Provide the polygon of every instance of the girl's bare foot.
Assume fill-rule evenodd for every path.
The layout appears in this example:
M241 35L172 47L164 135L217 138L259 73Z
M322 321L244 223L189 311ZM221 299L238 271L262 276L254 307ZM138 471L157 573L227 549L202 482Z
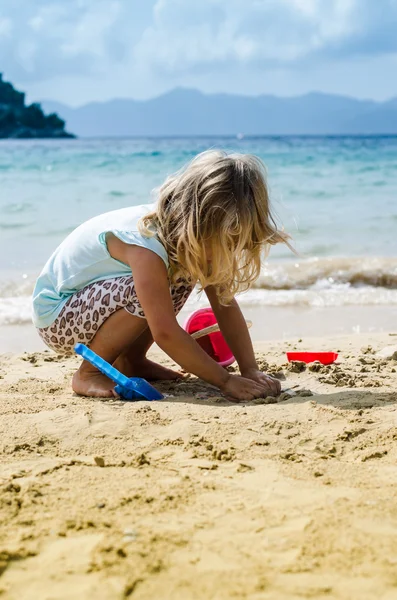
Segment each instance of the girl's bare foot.
M166 380L173 380L180 379L184 377L182 373L168 368L151 361L145 357L138 360L122 355L121 354L113 364L114 367L128 377L139 377L149 380L147 381Z
M75 374L74 374L72 382L72 387L75 393L83 396L96 397L109 398L118 397L114 389L115 384L108 378L97 370L92 368L92 369L83 368L83 364Z

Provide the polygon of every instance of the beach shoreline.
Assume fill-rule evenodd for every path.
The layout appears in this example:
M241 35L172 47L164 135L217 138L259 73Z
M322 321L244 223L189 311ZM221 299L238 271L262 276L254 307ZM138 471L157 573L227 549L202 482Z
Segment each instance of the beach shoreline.
M296 394L276 404L230 403L211 387L191 377L183 382L157 384L167 397L162 402L127 402L76 397L70 390L70 377L78 363L78 358L63 359L48 351L2 355L0 366L0 490L0 589L5 599L68 598L111 600L132 597L142 599L248 598L253 599L310 598L339 600L393 598L397 592L395 573L397 506L396 428L397 422L397 361L378 358L375 353L397 342L391 330L379 333L254 342L259 365L282 378L283 389L293 389ZM286 365L285 350L308 349L315 344L317 350L339 350L338 364L329 367L307 368ZM155 352L154 356L164 364L172 364L168 358Z
M253 342L307 338L327 338L337 335L367 335L397 332L397 327L391 329L391 324L397 323L397 306L365 306L305 307L270 307L243 305L242 310L245 318L253 323L250 333ZM25 351L31 352L44 350L45 346L31 323L25 323L16 325L0 325L0 355L6 353L20 354ZM204 304L191 305L187 308L183 309L178 317L179 324L183 325L193 310L198 307L204 306Z

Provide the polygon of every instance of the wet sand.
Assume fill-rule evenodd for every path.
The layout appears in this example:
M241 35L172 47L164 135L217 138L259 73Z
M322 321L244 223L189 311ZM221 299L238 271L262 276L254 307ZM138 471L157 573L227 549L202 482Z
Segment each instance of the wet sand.
M288 340L293 338L310 337L316 337L329 338L336 335L348 335L384 333L391 331L397 332L397 306L389 305L347 306L323 307L271 306L251 305L242 305L245 318L252 321L253 326L249 333L255 342L278 340ZM17 354L27 351L45 350L45 346L39 337L33 325L24 324L0 326L0 354L10 352ZM192 311L208 303L194 303L183 310L177 318L182 326ZM390 329L392 323L394 328Z
M295 599L392 600L397 597L397 360L377 357L375 353L389 345L397 345L397 336L383 334L256 343L259 365L281 378L284 390L293 388L294 395L285 394L277 403L230 403L216 390L192 377L183 382L158 384L166 399L159 402L129 402L80 398L72 394L69 383L78 359L60 359L48 351L0 357L0 597L12 600L81 599L213 599L246 598L254 600ZM340 350L339 363L328 367L286 364L285 349ZM163 355L161 362L171 364Z

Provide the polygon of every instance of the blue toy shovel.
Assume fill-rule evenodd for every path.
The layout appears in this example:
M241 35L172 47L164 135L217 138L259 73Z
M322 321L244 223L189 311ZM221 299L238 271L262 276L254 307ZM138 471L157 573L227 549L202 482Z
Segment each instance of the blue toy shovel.
M152 386L143 378L134 377L128 378L83 344L79 343L73 347L76 353L81 356L117 384L115 388L116 393L124 400L160 400L164 398L162 394Z

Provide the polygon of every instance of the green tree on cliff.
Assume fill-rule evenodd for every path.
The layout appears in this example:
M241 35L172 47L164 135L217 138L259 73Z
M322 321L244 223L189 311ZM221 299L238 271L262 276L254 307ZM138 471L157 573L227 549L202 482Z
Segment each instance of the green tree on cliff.
M65 122L56 114L45 115L40 105L37 102L27 106L25 104L25 94L14 89L14 87L8 82L3 81L2 75L0 72L0 138L66 138L75 137L65 130Z

